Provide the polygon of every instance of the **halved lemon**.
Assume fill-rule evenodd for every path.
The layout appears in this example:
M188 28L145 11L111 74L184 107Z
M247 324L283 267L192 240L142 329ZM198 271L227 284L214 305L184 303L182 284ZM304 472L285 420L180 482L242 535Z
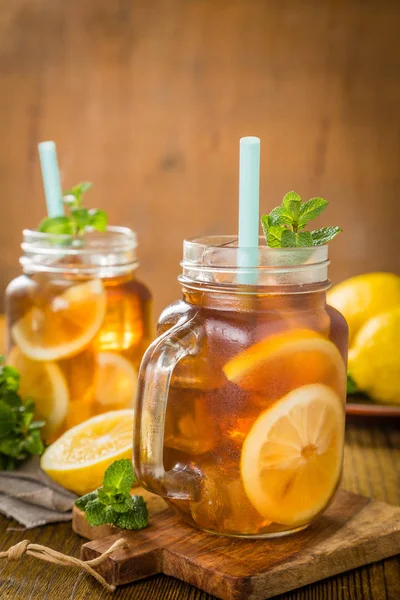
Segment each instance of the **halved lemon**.
M138 376L136 371L130 362L120 354L108 352L98 353L97 360L98 368L95 387L95 400L101 410L109 410L115 408L128 408L133 406L137 385Z
M314 331L305 329L296 329L273 335L251 346L233 358L224 366L223 370L227 378L246 390L254 393L253 402L259 405L267 405L283 396L293 389L312 383L320 383L330 386L344 399L346 386L346 368L342 357L336 346L329 340Z
M241 457L241 476L247 496L254 507L266 518L276 523L294 527L307 523L326 507L338 483L341 471L344 436L344 408L340 398L333 390L323 384L312 384L294 390L260 415L249 432L244 442Z
M127 409L108 412L94 417L74 427L66 432L46 449L41 459L41 468L55 481L59 483L64 487L80 495L87 493L101 486L106 468L116 460L123 458L132 458L133 436L133 409Z
M34 307L12 327L12 337L25 355L34 360L43 361L56 360L74 355L80 351L92 340L99 330L104 319L106 308L106 295L101 280L97 279L72 286L62 293L52 298L47 305L40 307Z
M23 355L19 348L15 346L8 355L7 360L7 364L14 367L19 371L21 376L19 390L20 394L23 399L31 398L35 403L35 419L44 420L46 424L41 431L44 439L48 441L54 438L64 423L67 416L69 404L69 394L67 385L63 374L61 370L56 364L49 362L37 362L30 359Z

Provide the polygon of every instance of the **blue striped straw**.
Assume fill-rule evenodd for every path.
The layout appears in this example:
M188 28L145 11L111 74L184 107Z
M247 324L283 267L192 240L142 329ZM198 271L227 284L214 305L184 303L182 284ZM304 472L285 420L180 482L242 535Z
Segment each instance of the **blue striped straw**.
M53 217L62 216L64 213L63 199L56 151L56 144L52 141L46 141L38 144L44 190L46 201L48 217Z
M249 136L240 139L239 196L239 234L238 267L258 267L258 243L259 221L259 193L260 171L260 140L258 137ZM257 284L257 273L245 272L239 274L239 283L253 285Z

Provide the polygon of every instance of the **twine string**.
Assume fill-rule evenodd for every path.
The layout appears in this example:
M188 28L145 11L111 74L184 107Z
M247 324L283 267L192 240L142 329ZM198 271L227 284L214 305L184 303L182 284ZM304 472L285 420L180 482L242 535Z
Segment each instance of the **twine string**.
M111 592L115 591L116 586L108 583L103 576L98 573L94 568L103 562L117 549L127 548L127 542L121 537L104 552L96 558L86 561L64 554L48 547L32 543L28 540L24 540L11 547L6 551L0 552L0 559L5 558L11 561L18 561L22 559L25 554L52 564L68 567L74 567L82 570L94 577L107 591Z

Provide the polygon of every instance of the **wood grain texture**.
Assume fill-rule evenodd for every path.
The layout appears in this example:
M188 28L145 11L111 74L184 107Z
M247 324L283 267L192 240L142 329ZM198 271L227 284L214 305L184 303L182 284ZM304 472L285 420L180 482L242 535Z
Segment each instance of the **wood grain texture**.
M322 194L332 205L319 223L340 224L345 232L332 244L330 273L333 281L367 270L399 270L397 244L400 141L398 122L400 87L399 3L392 0L158 0L0 0L0 203L0 289L17 273L21 228L36 226L43 215L44 206L36 144L49 137L57 141L64 185L85 179L96 182L87 202L108 209L112 222L136 228L140 238L141 277L150 284L155 296L155 313L179 296L178 275L182 238L195 235L233 232L237 230L238 140L242 135L257 134L263 139L261 196L263 210L269 210L291 187L306 197Z
M119 539L125 540L126 547L116 551L97 568L109 584L122 585L156 574L164 573L191 584L224 600L263 600L314 582L400 553L400 508L371 500L344 490L339 490L332 504L321 518L306 530L295 535L271 540L241 540L209 535L186 525L168 509L151 516L150 527L140 532L108 531L87 527L86 515L75 507L73 518L73 528L76 533L93 540L83 545L81 553L83 559L88 560L99 557Z
M400 505L400 429L396 420L386 426L379 426L370 421L362 423L347 425L344 470L342 486L349 490L396 505ZM98 600L110 600L110 595L99 587L97 583L73 571L47 565L26 557L20 564L0 562L0 598L6 600L87 600L92 597ZM278 600L397 600L400 596L400 556L333 577L280 596ZM18 525L0 516L0 549L3 550L27 537L33 542L48 545L60 551L79 556L82 539L72 532L69 524L53 525L35 529L27 533L19 530ZM156 576L128 586L123 586L113 596L113 600L215 600L212 596L167 576Z

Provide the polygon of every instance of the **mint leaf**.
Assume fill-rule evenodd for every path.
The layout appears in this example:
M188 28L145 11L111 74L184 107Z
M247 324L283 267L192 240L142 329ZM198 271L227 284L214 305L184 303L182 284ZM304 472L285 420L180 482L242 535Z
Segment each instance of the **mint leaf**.
M277 225L281 224L281 216L282 208L283 207L279 206L273 209L268 216L268 220L269 226Z
M80 207L81 208L71 208L71 215L73 219L76 229L78 233L82 232L89 224L90 219L89 217L89 213L88 209Z
M73 192L73 193L82 195L88 191L93 187L93 182L89 182L85 181L87 182L82 182L78 184L72 188Z
M63 195L63 201L70 213L69 215L65 215L53 218L47 217L40 224L38 230L45 233L54 234L66 234L71 236L75 236L83 233L88 229L95 229L102 232L106 231L108 220L107 214L104 210L94 209L89 210L83 207L83 198L85 193L92 187L92 183L88 182L82 182L65 191ZM51 242L55 244L61 243L53 238ZM72 244L72 240L67 242L62 242L62 246L66 243Z
M282 202L282 206L288 207L293 205L293 203L298 205L301 204L301 198L297 193L293 191L290 191L283 197Z
M99 488L98 488L97 492L99 500L104 504L106 505L110 503L111 496L117 491L114 487L107 490L104 486Z
M311 233L312 232L305 231L301 231L296 234L297 236L297 244L295 244L299 247L309 247L313 246L313 239Z
M29 426L28 429L28 430L39 429L45 426L45 421L41 420L43 421L32 421Z
M281 239L281 247L296 247L297 245L297 238L296 233L288 229L286 229L282 232Z
M303 204L300 209L300 214L298 224L300 228L304 227L310 220L314 219L320 215L324 211L328 204L326 200L322 198L316 197L317 198L312 198Z
M113 508L110 504L109 506L106 506L105 510L105 514L106 524L115 524L118 518L118 514Z
M24 427L28 430L31 428L31 424L33 420L34 415L33 412L26 410L25 410L23 415L22 416L23 423ZM35 429L36 429L36 427L32 428Z
M138 530L143 528L148 525L148 512L146 504L142 496L132 496L133 505L133 509L125 513L120 514L117 519L116 525L124 529L133 530Z
M125 513L133 508L133 502L132 497L128 494L116 494L111 500L111 504L114 511L118 513Z
M6 438L0 438L0 453L9 457L18 458L23 452L23 442L21 443L17 438L11 437Z
M106 506L102 504L97 498L92 500L88 501L85 507L85 515L89 525L96 526L108 523L107 522Z
M3 396L2 399L10 408L19 410L24 407L24 404L23 404L21 399L17 393L18 392L6 390L8 391L3 392ZM26 403L25 406L25 411L29 413L33 412L31 408L26 406Z
M87 520L90 525L115 524L124 529L134 530L144 528L148 523L148 512L146 504L142 496L131 496L129 492L132 484L135 479L132 463L129 459L120 459L109 466L104 475L103 486L94 492L79 499L75 502L76 506L85 512Z
M261 221L266 241L268 246L273 248L286 247L310 247L325 244L336 236L342 230L338 227L327 227L312 231L302 231L306 226L308 222L321 214L328 204L327 201L319 197L312 198L303 204L300 197L294 190L286 194L283 199L281 205L273 209L269 215L262 215Z
M111 464L106 470L104 476L103 485L106 487L115 487L117 491L130 493L129 492L136 479L131 461L128 459L120 459Z
M19 385L20 379L20 375L18 371L14 367L3 365L0 369L0 394L7 392L17 392ZM4 357L0 357L0 362L4 361Z
M293 191L287 193L284 197L282 201L282 205L281 218L285 219L286 224L297 223L300 215L301 203L301 198L298 194Z
M79 509L84 511L86 507L89 502L97 499L98 495L97 491L93 491L79 498L75 501L75 504Z
M261 223L265 238L267 239L269 226L269 215L263 215L261 218Z
M298 215L297 206L295 205L293 211L290 206L286 207L282 207L281 211L280 212L280 224L282 224L292 226L297 226L297 221Z
M51 218L49 217L45 218L39 225L38 230L39 232L56 234L71 235L75 234L75 229L72 220L67 216L60 216Z
M90 209L89 212L89 225L98 231L103 232L107 229L108 220L107 214L105 211L98 209Z
M17 423L17 415L14 409L9 406L4 400L0 400L0 438L7 436L14 431Z
M303 231L296 233L287 229L282 233L281 242L282 247L306 247L313 246L313 240L310 232Z
M41 455L44 449L40 433L40 428L44 422L33 422L34 408L34 402L28 399L24 403L18 394L20 374L14 367L2 365L0 360L0 468L12 469L31 455Z
M90 182L82 182L63 192L63 197L64 203L73 207L81 207L82 203L82 198L85 193L90 190L93 184Z
M337 226L331 227L325 227L312 231L311 234L313 241L313 246L323 245L327 243L333 239L336 235L343 231L341 228Z
M285 228L281 225L275 225L268 228L267 241L268 246L271 247L281 247L281 239L282 235L285 230Z
M24 448L29 454L39 456L43 453L44 449L44 445L41 438L40 431L38 430L34 430L25 438Z

